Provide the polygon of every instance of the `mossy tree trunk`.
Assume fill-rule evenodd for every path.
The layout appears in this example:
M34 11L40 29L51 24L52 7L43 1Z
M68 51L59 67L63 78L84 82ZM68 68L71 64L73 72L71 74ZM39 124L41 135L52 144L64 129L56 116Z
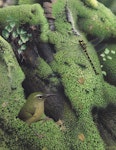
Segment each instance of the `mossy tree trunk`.
M0 30L2 37L0 37L0 108L0 134L0 148L13 150L18 149L29 149L33 150L37 149L60 150L87 150L85 149L94 150L116 149L116 110L114 105L116 102L115 73L116 67L115 58L116 46L113 41L116 39L116 33L115 29L116 25L116 17L111 11L102 4L94 0L87 0L79 1L71 0L67 2L66 0L58 0L53 3L47 3L48 11L49 9L52 17L45 18L43 5L35 4L31 5L35 1L29 1L30 4L25 5L21 0L18 6L12 6L0 9ZM56 96L48 98L45 103L45 114L53 119L45 123L39 122L33 124L30 129L26 124L17 118L18 113L24 103L27 96L31 93L37 91L41 91L47 93L55 93ZM106 73L105 80L114 85L111 85L104 80L100 65L103 64L103 68ZM44 135L43 139L39 139L33 130ZM60 120L63 120L63 125L59 126L54 123ZM106 61L102 60L101 54L105 54ZM110 49L110 44L113 44L113 49ZM108 43L108 47L104 47L106 43ZM106 48L110 50L107 54ZM75 35L75 29L78 34ZM92 40L92 42L88 42L88 40ZM99 53L95 53L97 49ZM107 56L111 53L110 57ZM51 26L53 30L51 31Z

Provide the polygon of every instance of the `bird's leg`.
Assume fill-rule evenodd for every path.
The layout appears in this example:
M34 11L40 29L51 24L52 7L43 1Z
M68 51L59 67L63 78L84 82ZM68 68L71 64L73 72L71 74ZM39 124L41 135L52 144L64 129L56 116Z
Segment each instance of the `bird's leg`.
M33 127L29 125L29 127L37 137L41 139L42 138L45 136L42 134L38 134L37 131L32 128Z

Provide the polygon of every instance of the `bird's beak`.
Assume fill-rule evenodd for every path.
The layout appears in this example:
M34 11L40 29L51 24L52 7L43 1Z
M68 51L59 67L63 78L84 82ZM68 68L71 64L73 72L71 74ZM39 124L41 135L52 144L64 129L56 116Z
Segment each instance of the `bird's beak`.
M57 94L45 94L44 97L46 98L50 96L55 96Z

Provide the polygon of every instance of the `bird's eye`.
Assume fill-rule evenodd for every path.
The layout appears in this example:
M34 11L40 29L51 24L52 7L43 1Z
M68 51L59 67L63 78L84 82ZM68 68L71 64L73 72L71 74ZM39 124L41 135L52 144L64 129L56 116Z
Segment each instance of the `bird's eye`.
M42 96L39 96L39 99L42 99Z

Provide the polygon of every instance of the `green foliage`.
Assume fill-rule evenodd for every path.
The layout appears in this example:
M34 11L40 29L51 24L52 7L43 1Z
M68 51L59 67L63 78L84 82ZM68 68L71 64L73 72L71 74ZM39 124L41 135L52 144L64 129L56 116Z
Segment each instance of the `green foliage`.
M2 36L6 39L8 39L10 34L7 30L3 30L2 32Z
M2 32L2 35L7 41L11 35L11 40L15 40L18 39L18 43L19 47L17 51L18 51L19 54L23 53L21 52L25 50L26 50L26 45L28 41L29 41L32 36L32 35L25 30L21 27L17 27L16 24L16 22L11 22L11 20L10 20L7 26L5 26Z
M6 39L8 39L10 35L10 34L13 30L16 24L14 23L16 22L7 21L8 23L8 25L4 27L3 31L2 32L2 36Z
M114 43L108 43L107 46L107 48L102 51L98 54L100 61L100 62L102 66L102 71L103 69L106 73L105 79L110 83L114 85L116 85L116 60L115 62L116 58L116 44Z
M107 47L102 54L99 55L103 58L103 61L107 61L107 59L112 60L112 55L111 57L112 53L114 56L115 52L114 50L109 50Z
M110 50L107 48L106 48L103 53L100 54L100 55L102 59L102 61L106 61L110 60L108 61L112 60L113 56L112 58L112 55L115 55L115 51L114 50ZM102 74L106 76L108 74L104 71L102 71ZM104 68L102 64L101 66L103 68Z

